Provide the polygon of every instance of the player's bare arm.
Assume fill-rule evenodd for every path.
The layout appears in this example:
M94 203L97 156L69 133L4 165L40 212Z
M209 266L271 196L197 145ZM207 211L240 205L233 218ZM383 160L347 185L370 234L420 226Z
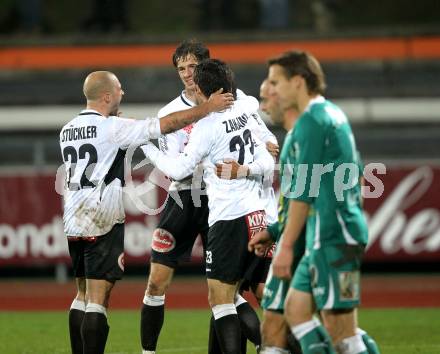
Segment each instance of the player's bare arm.
M211 95L208 100L190 109L172 113L160 119L160 129L162 134L167 134L180 129L199 120L212 112L221 111L230 107L234 101L234 96L230 93L226 93L222 94L223 89L221 89Z
M304 202L291 199L289 207L289 214L286 225L279 243L277 246L277 251L273 261L273 273L276 277L289 280L292 276L291 272L291 268L293 261L293 247L300 234L306 222L310 206Z
M263 257L272 246L274 242L270 235L270 234L267 229L266 229L255 234L250 240L248 244L248 248L249 252L255 252L256 256Z

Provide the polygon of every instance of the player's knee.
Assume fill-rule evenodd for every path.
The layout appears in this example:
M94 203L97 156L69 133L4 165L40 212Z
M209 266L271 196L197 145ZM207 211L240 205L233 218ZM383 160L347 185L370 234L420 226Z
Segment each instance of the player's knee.
M77 288L77 292L76 299L80 301L86 301L86 281L85 277L79 277L75 279L75 280Z
M84 285L84 288L78 288L77 291L76 299L80 301L86 301L86 288Z
M98 304L107 307L109 296L110 298L111 291L115 283L110 281L99 279L87 279L87 295L86 301L92 303Z
M295 303L292 298L291 296L287 296L284 305L284 315L286 319L290 325L294 325L298 323L302 323L299 320L300 315L295 307Z
M274 316L269 316L265 315L262 321L261 326L261 330L263 337L271 338L274 334L276 335L278 329L277 320Z
M322 312L323 320L325 326L328 332L334 343L339 343L342 339L354 336L356 332L356 328L353 309L334 309L332 310L327 310Z
M159 278L149 278L146 293L148 295L156 296L160 296L164 295L167 289L169 284L165 281Z
M170 285L173 273L173 269L165 266L157 265L152 264L148 281L146 293L147 295L160 296L164 295Z
M304 306L298 298L292 295L292 292L289 292L284 305L284 314L287 321L290 326L298 325L299 324L310 321L312 319L313 315L312 309L308 306Z
M213 289L209 288L208 295L208 302L211 308L219 304L220 304L219 299L217 297L216 291Z
M215 306L220 305L226 304L233 303L233 300L229 299L228 298L224 296L220 296L219 294L213 294L209 293L208 296L208 301L211 308Z
M345 337L344 334L344 329L340 326L333 324L326 323L325 326L326 329L331 338L333 343L338 343Z
M287 336L288 328L283 315L281 313L277 313L270 311L265 311L261 327L262 340L265 345L275 346L280 347L284 347L287 343Z
M208 301L210 306L213 307L217 305L227 304L234 303L235 291L235 286L231 284L222 283L218 281L208 281Z

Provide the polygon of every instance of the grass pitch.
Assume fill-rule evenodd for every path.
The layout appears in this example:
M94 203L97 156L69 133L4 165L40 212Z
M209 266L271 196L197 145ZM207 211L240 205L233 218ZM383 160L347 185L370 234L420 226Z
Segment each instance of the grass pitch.
M361 310L359 315L361 327L367 331L379 344L382 354L440 354L440 308L430 309L369 309ZM0 312L0 354L65 354L70 352L67 323L67 312ZM206 354L208 330L210 314L208 310L168 310L165 315L165 322L159 342L157 353ZM137 354L141 353L139 328L140 318L140 311L115 311L109 311L110 332L105 353L112 354ZM248 353L255 354L252 345L248 344Z

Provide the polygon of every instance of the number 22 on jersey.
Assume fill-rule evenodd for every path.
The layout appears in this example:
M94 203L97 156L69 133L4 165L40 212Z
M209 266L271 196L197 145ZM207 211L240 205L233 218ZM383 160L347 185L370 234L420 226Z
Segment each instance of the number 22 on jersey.
M96 186L96 181L90 181L88 177L90 177L93 173L94 168L98 160L97 151L95 147L91 144L84 144L79 147L78 151L72 146L66 146L63 150L63 158L65 163L70 162L70 166L68 170L67 179L67 185L70 191L75 191L84 188L92 188ZM79 159L86 159L86 153L88 156L88 160L86 166L82 172L81 177L79 183L73 183L72 178L74 177L77 164Z

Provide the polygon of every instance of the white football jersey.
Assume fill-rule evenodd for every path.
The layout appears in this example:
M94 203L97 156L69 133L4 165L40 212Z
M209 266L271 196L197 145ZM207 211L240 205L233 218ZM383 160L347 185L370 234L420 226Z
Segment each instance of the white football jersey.
M192 130L188 144L181 155L173 158L165 155L152 144L142 147L147 157L161 170L170 177L178 180L190 175L199 162L203 162L204 176L209 202L209 218L208 222L210 226L220 220L232 220L258 210L264 210L265 206L261 198L261 192L262 186L260 178L243 178L232 180L220 179L215 172L215 164L221 162L225 159L233 159L244 165L249 165L252 173L261 175L267 173L273 173L274 161L263 143L252 135L255 128L255 121L251 114L255 112L255 102L251 100L238 99L231 108L219 113L212 113L197 123Z
M278 144L277 140L274 134L269 130L264 122L258 113L259 103L255 97L246 95L241 89L237 89L237 100L246 99L248 103L254 107L255 111L251 115L253 119L254 119L256 123L253 127L260 141L265 143L270 142L276 144Z
M257 111L259 104L257 99L251 96L246 96L241 90L237 89L237 99L241 99L254 100L254 104L256 107L255 112L251 114L252 118L255 120L256 124L253 125L254 128L253 133L255 133L258 139L264 143L270 142L274 144L278 145L277 139L273 133L269 130L264 122L261 118ZM272 185L273 179L271 174L270 178L263 181L262 192L261 197L265 206L264 209L266 212L266 218L269 225L277 222L278 220L277 199Z
M173 133L160 136L158 141L160 150L167 156L175 157L182 153L189 140L190 134L194 125L192 124ZM254 134L256 134L257 138L264 143L270 142L278 145L276 137L268 128L258 113L258 109L259 105L258 100L251 96L247 96L243 91L237 88L237 100L245 99L249 102L253 101L255 111L250 115L257 123L252 125ZM266 213L268 224L274 223L278 220L277 202L272 185L272 180L263 182L263 188L261 197L265 205L264 209ZM184 91L180 95L161 109L158 114L159 118L171 113L191 108L196 104L185 96ZM173 181L168 189L172 190L183 190L191 189L192 180L190 176L178 181Z
M175 157L182 153L189 140L189 136L194 125L193 123L188 126L176 131L165 135L161 135L158 140L159 149L167 156ZM188 99L185 95L183 90L180 96L179 96L159 110L158 117L161 118L174 112L189 109L195 106L195 103ZM191 189L192 178L190 177L179 181L173 181L168 190L186 190Z
M159 138L160 132L160 124L157 118L142 120L127 119L114 116L106 117L93 110L84 110L79 115L64 126L60 133L60 144L66 175L66 182L64 188L64 231L67 236L98 236L103 235L110 231L114 224L124 222L125 218L122 199L122 188L124 184L124 161L126 149L130 146L136 146L147 143L151 139Z

